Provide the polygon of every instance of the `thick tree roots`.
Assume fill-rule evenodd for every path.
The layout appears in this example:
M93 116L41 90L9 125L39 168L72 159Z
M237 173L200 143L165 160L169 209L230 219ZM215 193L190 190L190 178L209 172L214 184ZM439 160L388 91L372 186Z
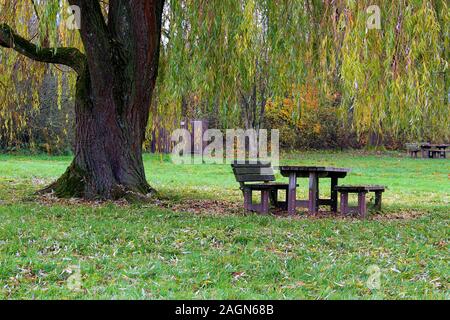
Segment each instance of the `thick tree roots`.
M147 182L136 183L136 184L132 186L110 181L106 182L103 186L99 186L97 182L95 185L89 182L89 175L81 169L74 163L73 163L59 179L47 187L37 192L37 194L42 195L51 193L60 198L82 198L88 200L120 200L124 199L130 202L147 202L152 196L156 194L155 190L149 186Z

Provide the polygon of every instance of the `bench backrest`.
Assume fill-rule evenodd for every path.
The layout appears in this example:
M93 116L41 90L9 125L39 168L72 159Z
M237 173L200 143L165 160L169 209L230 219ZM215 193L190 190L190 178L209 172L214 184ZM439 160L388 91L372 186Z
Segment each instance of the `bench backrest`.
M406 143L405 145L407 150L410 151L419 151L420 149L420 147L418 143Z
M270 163L263 163L259 162L255 163L248 163L250 162L242 163L235 162L231 165L237 182L241 183L241 185L247 182L265 182L276 181L273 169Z

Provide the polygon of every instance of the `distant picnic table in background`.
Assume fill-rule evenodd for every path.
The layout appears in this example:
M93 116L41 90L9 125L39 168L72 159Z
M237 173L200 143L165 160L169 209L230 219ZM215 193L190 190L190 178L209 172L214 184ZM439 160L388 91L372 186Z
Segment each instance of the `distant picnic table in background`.
M446 153L447 149L450 145L448 144L432 144L424 143L426 144L421 144L422 156L424 157L428 156L428 158L435 158L437 157L446 158Z
M440 144L422 143L407 143L406 146L409 155L414 158L418 158L418 153L420 152L423 158L446 158L447 150L450 146L450 144L446 144L444 143Z

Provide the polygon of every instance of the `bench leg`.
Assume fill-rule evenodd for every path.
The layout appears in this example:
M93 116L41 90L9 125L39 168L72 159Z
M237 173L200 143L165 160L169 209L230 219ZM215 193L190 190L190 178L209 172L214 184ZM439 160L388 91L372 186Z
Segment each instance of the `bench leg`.
M261 193L261 208L260 213L264 214L268 214L269 212L269 195L270 191L268 190L262 190Z
M341 214L347 214L349 212L348 203L348 193L344 192L342 192L340 198L340 206Z
M375 208L377 211L381 211L382 196L382 192L375 192Z
M358 194L358 208L360 216L364 219L366 218L367 214L366 196L366 192L361 192L359 193Z
M243 194L244 192L244 209L248 211L251 211L252 209L252 190L248 189L244 189Z

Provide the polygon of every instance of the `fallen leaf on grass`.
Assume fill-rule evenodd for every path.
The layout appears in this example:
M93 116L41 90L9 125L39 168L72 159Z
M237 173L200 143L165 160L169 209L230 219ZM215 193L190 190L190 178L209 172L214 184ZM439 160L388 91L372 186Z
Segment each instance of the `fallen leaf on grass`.
M235 281L236 281L240 279L241 278L246 276L246 273L244 272L233 272L232 274L234 282Z
M31 180L32 184L36 186L40 186L48 184L46 180L33 177Z
M195 214L205 214L222 216L233 215L244 215L248 214L243 208L242 202L222 200L198 199L184 199L179 202L175 202L165 199L158 199L156 197L148 200L148 205L170 210L177 212L183 212ZM52 193L38 197L39 204L51 206L55 204L68 205L87 205L96 208L104 206L109 204L113 204L119 207L126 207L130 205L126 200L112 201L89 201L75 198L69 199L59 199ZM300 211L294 216L287 214L287 212L280 209L271 209L271 215L278 218L297 219L311 219L315 220L324 219L353 220L358 221L359 217L326 211L321 211L315 214L311 214L305 210ZM384 220L408 220L415 219L423 215L425 212L413 211L406 211L402 212L398 212L378 214L371 214L367 220L383 221Z

